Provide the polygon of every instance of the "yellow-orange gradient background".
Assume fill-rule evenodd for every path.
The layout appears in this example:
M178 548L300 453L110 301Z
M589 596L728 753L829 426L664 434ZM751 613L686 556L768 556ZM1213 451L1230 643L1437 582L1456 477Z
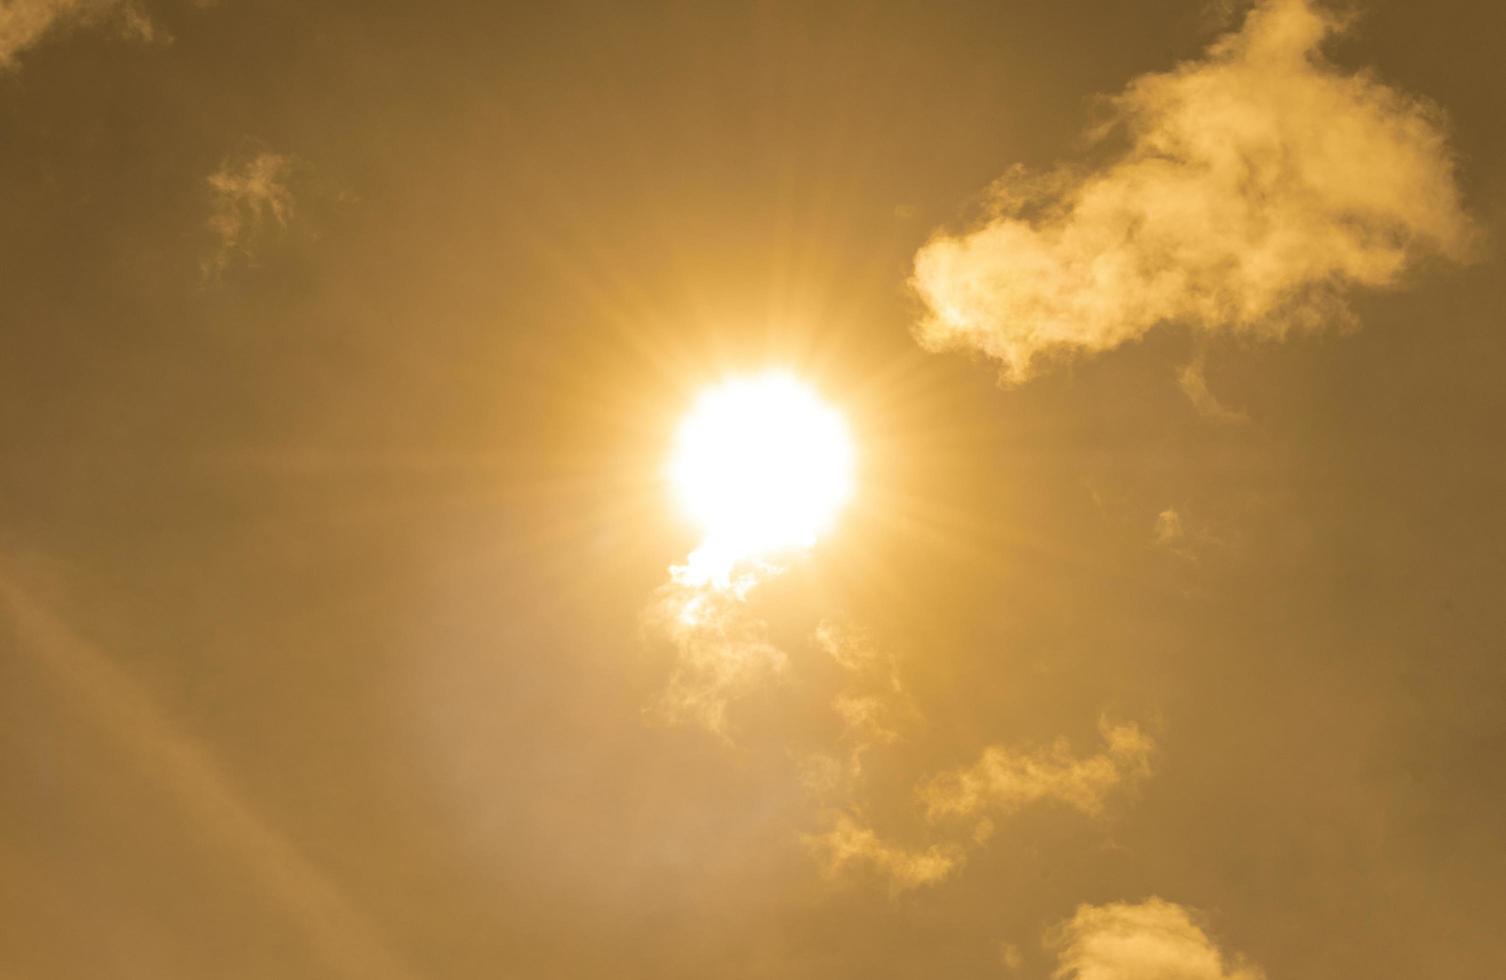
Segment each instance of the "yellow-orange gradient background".
M353 978L1311 980L1506 976L1506 797L1505 518L1506 290L1497 255L1506 201L1501 8L1480 2L1344 4L998 0L939 3L10 0L0 15L0 978ZM788 370L841 414L855 448L852 495L829 524L734 589L677 576L701 539L666 477L680 423L709 384Z

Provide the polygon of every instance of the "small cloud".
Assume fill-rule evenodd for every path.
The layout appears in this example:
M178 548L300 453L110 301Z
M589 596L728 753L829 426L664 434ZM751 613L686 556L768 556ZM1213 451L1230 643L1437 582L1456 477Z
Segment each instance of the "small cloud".
M1155 541L1158 546L1171 549L1177 547L1184 541L1186 536L1180 515L1175 509L1167 508L1158 515L1155 526Z
M1205 370L1205 354L1201 351L1178 372L1178 385L1197 411L1207 419L1228 424L1246 423L1249 419L1241 412L1228 408L1209 390Z
M952 873L964 860L963 848L955 844L936 844L922 850L912 850L884 841L870 828L846 813L836 816L832 828L823 834L807 836L806 841L821 861L828 876L836 877L853 865L865 867L877 872L889 882L892 890L901 891L938 883Z
M1015 973L1021 969L1024 963L1024 958L1018 946L1012 943L1001 943L999 954L1000 963L1008 972Z
M1064 739L1040 750L1012 750L997 746L986 749L976 764L929 779L917 789L927 820L944 840L919 850L889 842L851 812L838 813L829 832L805 838L833 876L849 866L865 867L884 876L896 892L939 883L964 866L971 851L986 845L996 830L994 817L1009 815L1030 804L1055 800L1093 817L1102 813L1110 793L1149 775L1153 740L1134 724L1099 723L1106 745L1103 751L1090 757L1075 757Z
M98 28L111 29L124 38L148 42L169 40L134 0L10 0L0 6L0 71L16 69L20 54L36 46L48 37L76 28Z
M933 778L921 788L920 795L930 820L990 813L1010 814L1031 803L1052 800L1064 803L1091 817L1102 813L1108 795L1149 775L1154 740L1134 724L1113 724L1103 721L1099 727L1106 744L1102 752L1086 757L1075 756L1064 738L1041 750L1016 750L997 745L985 749L977 763Z
M919 719L919 712L905 691L894 655L879 650L865 631L835 620L827 619L819 623L814 635L816 645L841 667L847 678L846 687L834 696L831 706L843 725L843 739L849 749L848 771L852 779L861 775L863 756L873 747L899 742L903 728Z
M1196 562L1212 548L1229 554L1233 545L1224 532L1194 520L1190 520L1175 508L1168 507L1157 515L1153 529L1153 540L1154 546L1190 562Z
M1154 897L1139 903L1113 903L1099 906L1081 905L1071 919L1057 927L1047 942L1058 954L1057 980L1256 980L1265 980L1264 971L1238 957L1226 957L1186 908Z
M295 168L294 159L287 155L266 151L260 151L235 163L227 162L207 178L212 198L208 227L217 240L216 248L200 265L205 278L215 278L222 274L236 254L250 260L268 226L286 227L294 214L294 196L289 184Z

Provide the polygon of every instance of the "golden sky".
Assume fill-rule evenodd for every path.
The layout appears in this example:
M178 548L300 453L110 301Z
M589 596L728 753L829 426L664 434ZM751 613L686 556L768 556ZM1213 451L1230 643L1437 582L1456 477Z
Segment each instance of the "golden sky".
M1506 342L1497 244L1506 213L1499 8L1482 3L1155 2L616 3L0 0L0 980L87 978L1031 978L1035 980L1415 980L1506 975L1506 764L1506 564Z

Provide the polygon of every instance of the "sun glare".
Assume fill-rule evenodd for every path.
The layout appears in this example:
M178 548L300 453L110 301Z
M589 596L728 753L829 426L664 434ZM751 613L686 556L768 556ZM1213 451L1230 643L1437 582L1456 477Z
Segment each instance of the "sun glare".
M703 392L681 427L669 472L680 503L705 536L685 572L695 581L725 580L737 563L810 547L829 526L852 494L854 453L844 419L805 384L786 372L775 371L729 380Z

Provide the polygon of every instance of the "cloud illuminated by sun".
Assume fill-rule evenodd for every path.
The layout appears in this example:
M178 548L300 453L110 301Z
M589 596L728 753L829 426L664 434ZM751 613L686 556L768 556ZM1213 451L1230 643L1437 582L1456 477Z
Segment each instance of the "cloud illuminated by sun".
M728 380L703 392L680 427L669 473L677 498L687 514L703 532L702 542L685 565L675 570L681 584L727 586L737 566L809 547L826 531L853 493L854 449L843 418L806 385L784 370Z

